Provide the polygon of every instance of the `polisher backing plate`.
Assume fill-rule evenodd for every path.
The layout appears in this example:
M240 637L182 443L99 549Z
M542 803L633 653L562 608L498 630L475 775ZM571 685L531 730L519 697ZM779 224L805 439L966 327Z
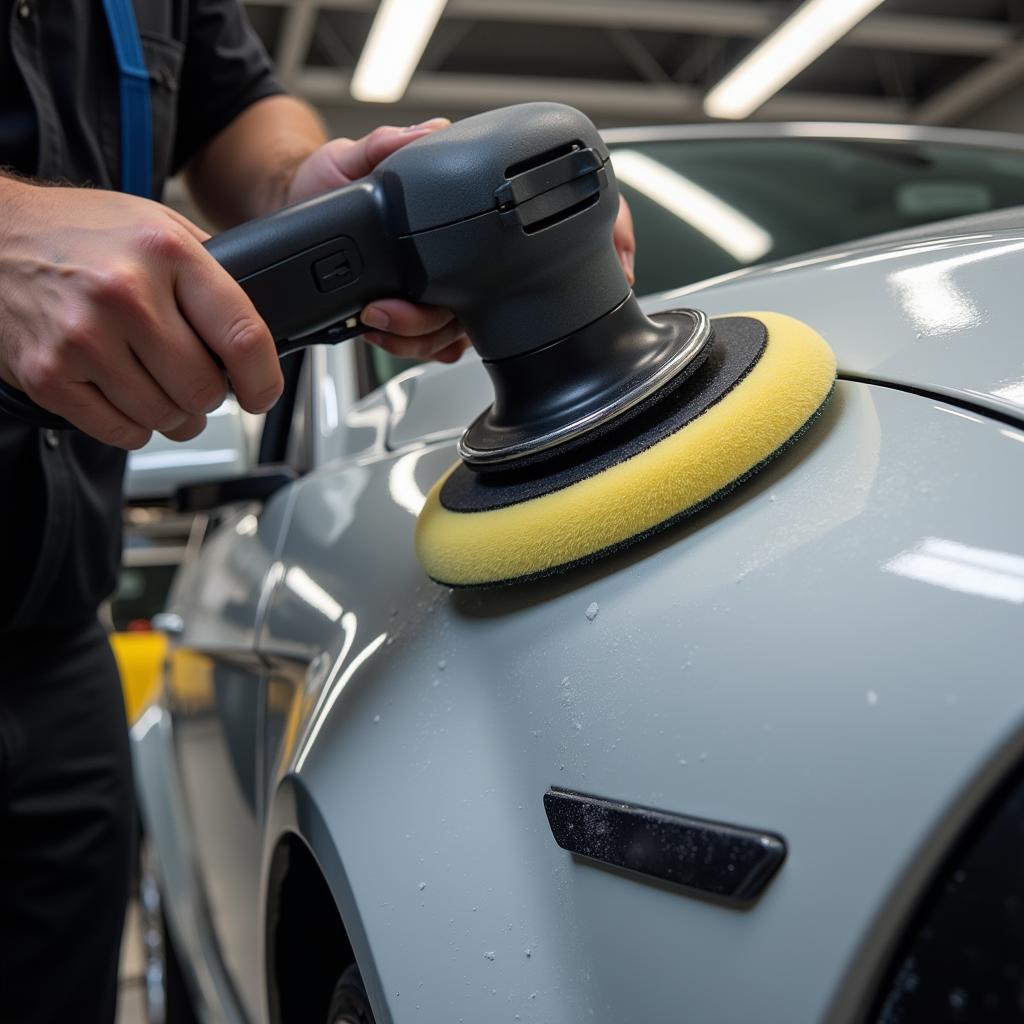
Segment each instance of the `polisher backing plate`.
M432 579L451 586L493 586L548 575L618 550L666 527L729 492L803 432L831 394L836 374L835 355L819 335L800 321L782 314L757 312L715 319L711 354L706 363L683 388L624 429L595 440L595 448L575 452L573 461L536 468L531 476L476 477L459 462L433 486L417 521L415 539L418 557Z

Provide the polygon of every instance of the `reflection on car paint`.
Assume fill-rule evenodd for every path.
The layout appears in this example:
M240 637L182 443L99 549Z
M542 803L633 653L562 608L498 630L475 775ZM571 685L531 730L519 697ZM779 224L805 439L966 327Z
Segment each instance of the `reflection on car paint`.
M391 496L396 503L414 516L418 516L426 501L426 497L416 481L415 472L418 463L427 452L428 448L424 447L401 456L393 463L388 476L388 485Z
M992 389L992 394L1004 399L1018 406L1024 407L1024 380L1018 380L1001 387Z
M299 566L292 566L284 572L284 584L313 610L333 622L339 621L342 617L343 610L341 605L335 600Z
M959 286L954 277L955 271L968 265L1004 256L1024 250L1024 242L1017 242L986 248L981 251L930 262L900 270L890 275L889 280L910 320L922 333L929 335L943 335L972 328L982 320L983 314L969 292Z
M179 647L171 650L168 661L167 684L167 697L174 713L192 715L211 710L214 706L213 683L213 660L209 657L189 648Z
M378 635L352 659L336 681L328 683L322 692L326 699L318 702L319 706L310 717L308 728L295 762L294 771L300 772L324 723L327 719L335 703L345 687L362 664L378 650L387 638L387 633L383 632ZM352 633L354 638L354 627Z
M882 565L883 570L907 578L952 590L1018 604L1024 603L1024 557L1012 553L982 548L943 538L926 537L912 549L901 553Z

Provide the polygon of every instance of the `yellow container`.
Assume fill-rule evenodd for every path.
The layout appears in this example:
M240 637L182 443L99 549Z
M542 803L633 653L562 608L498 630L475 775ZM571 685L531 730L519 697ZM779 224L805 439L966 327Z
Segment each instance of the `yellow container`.
M167 638L164 633L155 631L112 632L110 641L120 673L128 723L132 725L146 707L156 699L159 693L162 673L167 651Z

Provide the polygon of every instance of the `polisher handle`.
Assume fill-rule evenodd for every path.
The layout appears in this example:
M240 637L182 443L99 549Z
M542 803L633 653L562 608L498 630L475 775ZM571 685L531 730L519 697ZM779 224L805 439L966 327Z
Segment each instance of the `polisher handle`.
M204 243L207 250L240 284L270 329L280 356L311 344L340 342L366 330L357 317L362 307L373 299L405 292L405 263L400 257L400 240L387 228L386 209L379 179L371 176L350 185L285 208L223 232ZM0 381L0 409L36 426L52 429L71 429L71 423L40 406L21 391Z
M370 300L406 291L405 270L399 240L387 225L387 212L379 179L372 176L350 185L285 208L226 231L206 241L206 249L239 282L271 330L279 355L316 343L334 343L361 333L366 328L357 320L360 309Z

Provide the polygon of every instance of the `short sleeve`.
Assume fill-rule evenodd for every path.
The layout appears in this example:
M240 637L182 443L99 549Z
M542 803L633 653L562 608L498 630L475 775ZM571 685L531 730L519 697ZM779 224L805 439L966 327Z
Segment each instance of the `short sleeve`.
M275 78L271 61L238 0L192 0L179 91L177 127L172 163L172 173L176 173L209 141L247 107L257 100L286 91Z

